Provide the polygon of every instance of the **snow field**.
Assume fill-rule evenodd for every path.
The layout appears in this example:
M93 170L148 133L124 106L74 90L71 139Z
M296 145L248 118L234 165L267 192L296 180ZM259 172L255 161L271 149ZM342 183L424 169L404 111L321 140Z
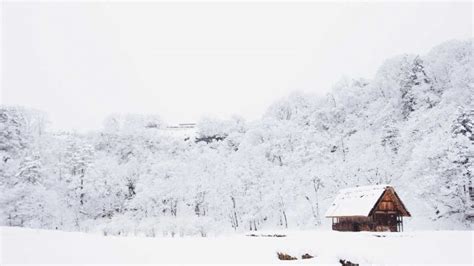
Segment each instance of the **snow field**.
M373 264L473 264L473 231L434 231L395 233L314 231L301 231L279 232L288 235L284 237L252 237L244 235L232 235L206 238L198 237L157 238L104 236L86 233L53 231L7 227L0 227L1 247L0 264L35 263L76 263L81 264L100 263L150 263L195 264L296 264L300 263L335 264L342 258L362 265ZM282 252L298 258L296 261L279 261L276 252ZM316 257L312 259L302 260L300 256L307 253ZM259 232L258 234L272 234L276 232Z

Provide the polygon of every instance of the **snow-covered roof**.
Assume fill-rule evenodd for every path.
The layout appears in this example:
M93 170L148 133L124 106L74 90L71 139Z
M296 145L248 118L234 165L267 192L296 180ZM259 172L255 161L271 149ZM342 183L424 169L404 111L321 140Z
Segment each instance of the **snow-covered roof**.
M389 185L375 185L371 186L364 186L352 188L342 189L337 196L332 204L327 211L325 215L327 217L354 216L368 216L370 212L382 194Z

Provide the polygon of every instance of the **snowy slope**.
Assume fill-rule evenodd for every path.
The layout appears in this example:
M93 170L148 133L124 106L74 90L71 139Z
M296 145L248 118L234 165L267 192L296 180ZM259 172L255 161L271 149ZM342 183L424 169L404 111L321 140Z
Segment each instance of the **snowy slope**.
M136 236L184 235L188 236L217 235L223 232L238 232L287 229L292 230L316 229L331 221L323 217L342 188L388 183L393 186L413 217L403 227L408 231L423 229L463 230L473 228L474 198L473 180L474 106L473 44L471 40L445 42L424 55L401 55L385 61L372 79L343 79L325 96L296 92L273 104L259 120L247 121L237 116L226 120L209 118L198 121L196 127L191 123L168 127L156 115L138 114L113 115L105 120L103 130L87 134L67 133L58 135L44 130L47 121L41 113L21 107L0 106L0 225ZM364 194L356 200L352 199L340 203L335 211L355 214L367 212L375 193Z
M287 237L251 237L243 235L224 236L215 238L186 237L180 238L105 237L92 234L39 230L9 227L0 227L1 246L0 261L1 265L13 263L206 263L283 263L277 259L276 252L283 252L299 258L306 253L313 255L314 259L292 261L291 263L337 263L340 258L363 264L406 264L473 264L473 232L461 231L434 231L403 233L346 233L327 231L296 231L288 233Z

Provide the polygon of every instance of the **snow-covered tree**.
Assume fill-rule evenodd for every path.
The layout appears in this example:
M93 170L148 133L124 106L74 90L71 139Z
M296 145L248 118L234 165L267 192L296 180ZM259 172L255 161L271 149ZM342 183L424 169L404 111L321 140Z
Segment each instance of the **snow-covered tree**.
M18 107L0 107L0 225L7 225L74 230L99 230L105 234L186 235L205 236L223 231L250 231L274 228L314 228L327 222L323 215L338 189L357 185L388 183L395 185L414 217L414 221L429 222L434 227L448 224L452 228L466 228L472 215L473 129L473 101L474 89L472 40L446 42L425 55L402 55L385 61L372 80L344 78L325 97L296 92L274 103L260 119L248 122L237 116L228 119L204 118L197 125L195 137L185 138L172 135L158 116L131 114L110 115L105 121L103 131L88 134L54 133L47 130L46 117L43 113Z

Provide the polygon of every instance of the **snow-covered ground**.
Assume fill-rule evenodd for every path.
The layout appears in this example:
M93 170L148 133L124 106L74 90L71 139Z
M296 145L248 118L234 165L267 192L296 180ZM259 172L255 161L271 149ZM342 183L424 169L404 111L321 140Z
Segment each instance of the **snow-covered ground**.
M0 227L0 264L33 263L196 263L204 264L217 263L245 263L260 264L283 263L324 263L331 264L343 259L362 264L473 264L473 231L436 231L392 233L313 231L302 231L286 232L287 237L253 237L242 235L202 238L198 237L164 238L127 237L103 236L91 234L6 227ZM294 261L279 261L276 252L283 252L300 259ZM301 255L307 253L316 257L312 259L301 260ZM259 234L268 234L271 232L259 232Z

